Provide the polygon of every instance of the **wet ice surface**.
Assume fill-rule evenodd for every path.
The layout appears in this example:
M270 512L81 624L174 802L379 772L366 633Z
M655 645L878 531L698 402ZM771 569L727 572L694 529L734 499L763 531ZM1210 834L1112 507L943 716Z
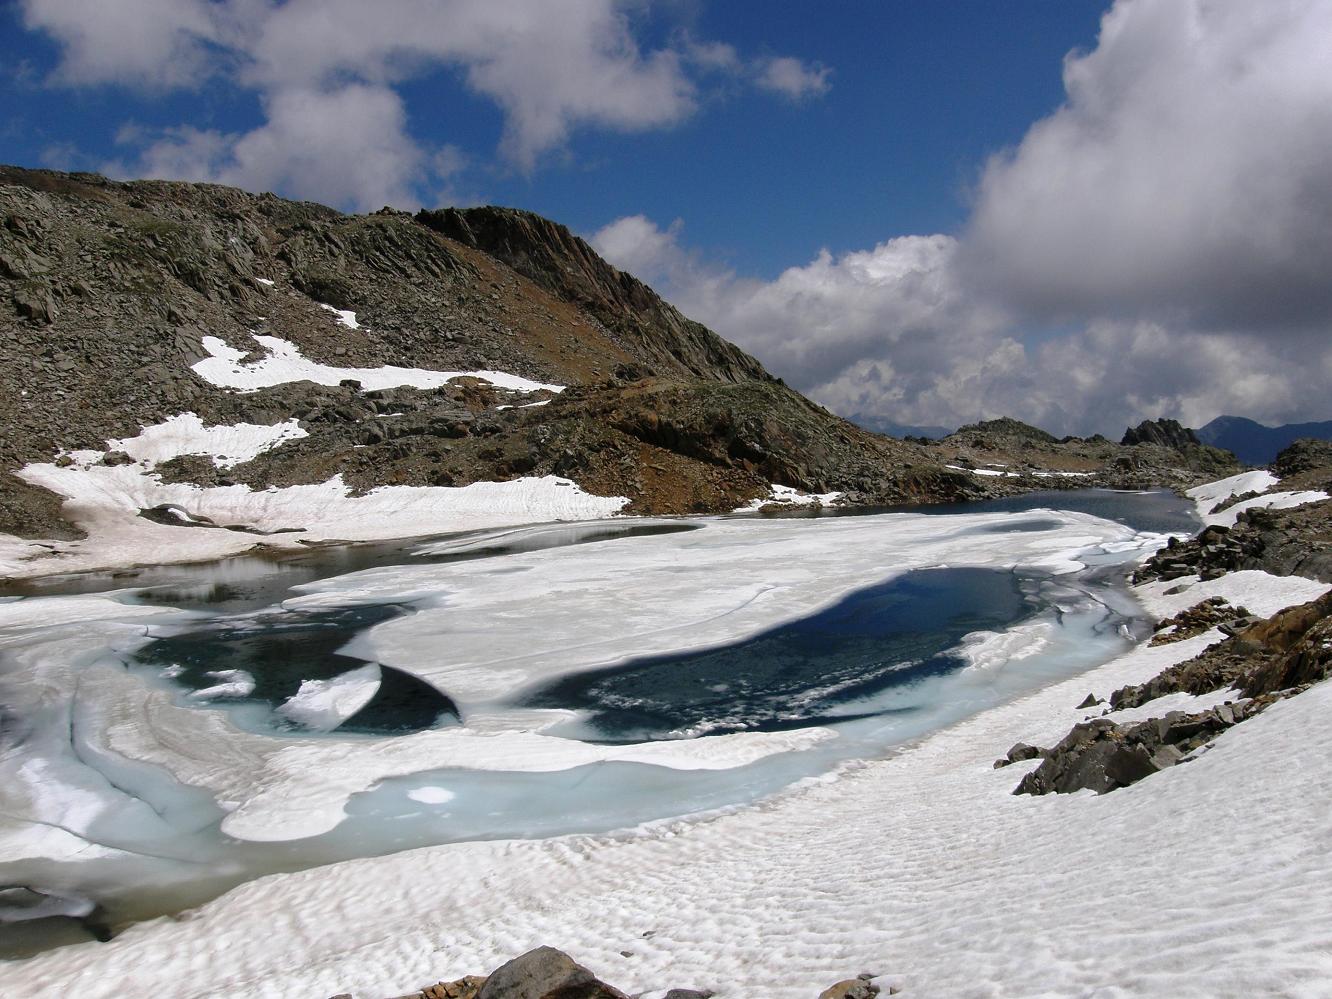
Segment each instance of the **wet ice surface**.
M96 902L107 921L138 919L191 905L256 876L435 843L604 831L660 818L732 808L893 747L1115 655L1130 644L1137 612L1112 566L1160 539L1085 514L998 512L949 516L910 514L816 520L570 525L493 532L418 545L360 546L276 562L259 559L26 585L27 599L0 602L0 697L7 711L0 771L0 884L39 886L72 912ZM17 950L62 941L63 925L27 927ZM1120 515L1142 502L1156 519L1161 499L1122 495L1113 500Z

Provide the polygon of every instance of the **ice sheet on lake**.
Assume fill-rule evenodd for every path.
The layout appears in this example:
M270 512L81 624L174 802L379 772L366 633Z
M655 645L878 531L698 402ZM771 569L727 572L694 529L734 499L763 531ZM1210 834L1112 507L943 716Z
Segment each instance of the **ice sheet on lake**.
M207 967L209 988L227 996L388 995L491 968L540 943L561 948L630 993L684 984L732 995L806 999L833 981L865 969L920 999L983 995L1288 996L1314 998L1332 977L1332 956L1323 945L1332 905L1326 882L1325 773L1332 762L1325 720L1332 708L1332 684L1322 684L1231 730L1199 759L1107 796L1013 797L1025 764L995 771L991 761L1017 740L1050 745L1086 714L1074 707L1090 689L1103 696L1197 653L1210 637L1154 648L1140 646L1110 663L936 733L893 756L825 780L807 782L760 806L697 822L658 822L620 834L442 846L273 877L244 886L180 919L133 926L108 944L68 949L0 967L0 990L9 995L76 991L91 998L170 992ZM1155 614L1166 614L1212 592L1263 613L1327 590L1320 584L1241 572L1168 597L1156 583L1142 592Z

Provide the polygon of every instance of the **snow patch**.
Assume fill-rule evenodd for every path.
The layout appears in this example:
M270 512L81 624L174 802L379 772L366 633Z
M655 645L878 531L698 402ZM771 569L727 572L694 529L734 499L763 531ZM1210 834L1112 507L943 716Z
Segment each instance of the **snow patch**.
M86 530L90 537L74 542L36 542L0 534L0 576L23 577L109 567L202 560L235 554L255 546L255 536L225 530L182 530L181 526L155 524L139 516L140 511L164 506L174 508L182 521L245 526L266 532L299 530L265 537L265 545L296 548L300 540L373 540L447 533L538 522L601 519L618 513L629 500L625 497L599 497L585 492L572 481L558 476L527 477L505 482L477 482L463 487L385 486L354 497L339 475L320 484L254 490L245 485L203 487L187 483L165 483L154 469L159 463L184 454L207 454L219 468L228 468L307 433L292 420L270 426L253 424L207 427L191 412L143 429L137 436L108 442L110 449L125 451L139 464L102 465L103 451L71 451L60 463L31 464L16 474L25 481L48 488L67 498L63 513Z
M539 382L504 372L489 370L465 371L448 371L392 366L357 368L328 366L305 358L295 344L276 337L255 335L255 339L267 352L267 356L253 363L242 363L245 353L212 336L202 337L202 346L211 355L193 365L193 370L212 384L245 392L298 381L334 386L348 379L358 381L365 391L407 386L423 389L435 388L461 377L472 377L505 389L526 392L545 390L558 393L566 386Z
M818 505L827 506L834 505L843 498L844 493L836 491L822 494L810 494L789 486L773 483L768 497L759 497L742 506L735 509L734 513L756 512L766 506L774 504L793 507L801 507Z
M320 307L332 313L336 316L338 322L347 328L354 330L361 329L355 312L350 310L341 310L331 305L323 303L319 303Z

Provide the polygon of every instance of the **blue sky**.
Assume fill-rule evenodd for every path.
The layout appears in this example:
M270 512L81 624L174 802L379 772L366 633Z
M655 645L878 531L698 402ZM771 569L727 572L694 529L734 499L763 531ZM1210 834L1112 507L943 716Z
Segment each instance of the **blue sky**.
M724 41L750 57L786 55L829 68L828 91L795 101L719 79L701 96L698 111L671 127L636 134L584 128L528 171L496 155L504 122L494 102L469 91L456 68L440 66L401 87L414 136L423 144L459 146L469 164L442 192L460 200L525 206L588 233L625 214L682 220L692 242L748 273L770 276L826 246L836 251L863 247L887 234L954 231L966 218L969 193L988 154L1019 141L1029 124L1061 103L1061 59L1070 49L1093 46L1104 5L1100 0L969 0L944 4L850 0L833 4L674 4L632 12L643 47L665 46L684 32L697 39ZM0 62L8 68L1 93L3 162L98 170L126 159L128 149L115 138L128 123L149 129L185 123L230 132L247 131L263 122L259 96L220 78L199 90L146 90L140 86L46 87L62 51L47 32L25 30L21 5L5 8ZM436 193L423 184L411 193L430 204ZM303 197L299 183L286 183L280 194ZM348 198L338 208L366 207Z
M23 0L0 7L0 160L24 165L215 181L358 209L488 201L530 208L566 224L830 408L870 420L946 424L1009 413L1058 431L1119 433L1125 423L1164 414L1197 425L1224 411L1274 421L1332 416L1325 386L1332 374L1331 201L1332 89L1324 58L1332 42L1332 6L1320 0L1069 0L789 3L615 0L106 0Z

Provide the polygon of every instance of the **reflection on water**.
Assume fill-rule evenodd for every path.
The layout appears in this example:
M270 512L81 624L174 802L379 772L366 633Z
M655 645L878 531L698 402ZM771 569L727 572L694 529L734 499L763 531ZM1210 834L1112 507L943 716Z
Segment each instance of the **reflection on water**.
M965 503L849 509L825 508L819 514L823 516L853 516L877 513L907 512L939 516L963 514L1016 513L1045 509L1080 512L1125 524L1139 531L1158 533L1194 533L1202 526L1193 503L1165 489L1126 491L1099 489L1075 489L1032 492L1017 496Z
M336 576L384 566L443 564L622 539L665 535L696 530L701 525L680 521L628 521L544 525L504 531L473 532L432 542L420 538L387 542L313 547L308 551L275 551L237 556L206 563L148 567L140 569L52 576L0 584L0 597L53 596L126 591L127 599L223 613L238 613L265 608L280 602L295 587ZM486 539L480 545L470 543L473 538Z

